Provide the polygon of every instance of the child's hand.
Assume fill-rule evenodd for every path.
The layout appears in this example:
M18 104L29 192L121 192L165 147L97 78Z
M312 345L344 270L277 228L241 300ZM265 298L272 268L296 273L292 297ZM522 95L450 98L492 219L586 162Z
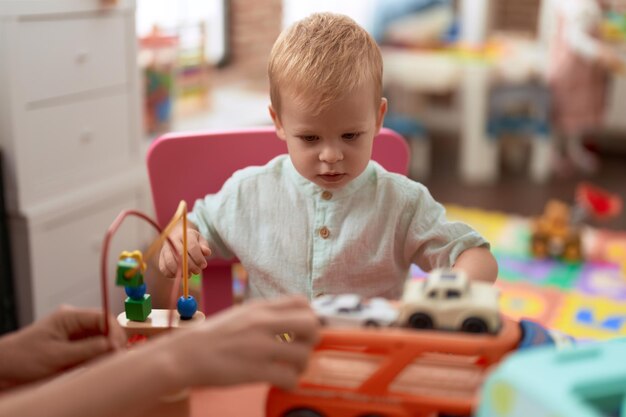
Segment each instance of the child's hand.
M181 375L182 383L190 386L205 385L221 386L257 382L268 382L276 386L287 389L295 386L298 377L305 369L311 350L318 340L319 321L311 309L307 300L301 297L291 297L278 300L266 301L254 301L239 307L235 307L208 319L204 325L189 329L184 335L179 331L171 341L177 346L175 363L183 370ZM276 336L287 332L294 337L291 343L281 342Z
M199 274L207 265L206 257L210 255L211 251L206 240L196 228L188 227L187 232L188 268L190 273ZM171 246L166 241L162 247L159 258L159 269L166 277L171 278L176 276L178 265ZM177 227L169 236L177 249L178 253L182 253L182 227Z
M94 309L80 309L69 307L63 307L52 314L16 333L2 338L3 354L0 358L0 386L18 385L35 381L54 375L64 370L74 367L110 351L114 348L119 348L125 346L126 338L124 332L113 317L109 317L109 339L103 335L104 324L102 311Z

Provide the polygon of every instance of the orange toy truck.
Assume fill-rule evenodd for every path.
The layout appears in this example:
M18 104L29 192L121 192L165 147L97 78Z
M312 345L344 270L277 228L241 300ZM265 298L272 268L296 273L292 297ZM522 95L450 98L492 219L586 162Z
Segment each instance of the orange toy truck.
M373 329L367 328L340 329L327 328L322 331L322 340L313 353L308 367L295 390L289 392L274 388L269 391L266 407L266 417L431 417L441 413L462 416L470 415L488 369L517 347L523 335L518 322L504 318L498 334L480 334L400 328Z

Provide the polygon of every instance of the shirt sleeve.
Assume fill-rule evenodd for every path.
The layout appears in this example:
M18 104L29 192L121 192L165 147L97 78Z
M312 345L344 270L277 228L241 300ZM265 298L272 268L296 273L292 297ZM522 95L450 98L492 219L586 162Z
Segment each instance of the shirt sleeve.
M198 228L203 237L206 239L212 252L211 258L232 259L234 255L228 246L224 241L219 231L221 227L227 227L229 221L232 216L232 211L224 208L228 199L227 182L222 190L215 194L210 194L201 199L196 200L192 210L188 215L188 220L194 223Z
M411 263L416 263L423 271L429 271L435 268L453 266L460 254L467 249L474 247L483 247L490 248L489 243L477 232L465 223L459 222L451 222L446 219L445 208L433 199L428 190L421 185L418 189L417 201L410 224L406 244L406 254L409 258Z

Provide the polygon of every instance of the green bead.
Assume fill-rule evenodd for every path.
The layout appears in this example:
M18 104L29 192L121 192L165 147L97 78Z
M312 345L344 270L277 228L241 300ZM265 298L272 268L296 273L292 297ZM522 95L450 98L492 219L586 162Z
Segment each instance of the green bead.
M127 319L133 321L138 321L142 322L146 320L150 314L152 309L151 297L149 294L145 294L142 300L134 300L129 297L125 299L125 310Z
M124 258L126 259L119 260L117 266L117 274L116 285L121 286L136 287L142 285L144 281L143 275L140 269L136 260L132 258ZM134 272L129 276L126 275L128 271L133 270L134 268Z

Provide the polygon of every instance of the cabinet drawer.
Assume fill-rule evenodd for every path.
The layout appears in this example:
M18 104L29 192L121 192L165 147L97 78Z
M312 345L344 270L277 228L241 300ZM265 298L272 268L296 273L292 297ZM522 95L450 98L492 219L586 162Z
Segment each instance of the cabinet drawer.
M102 242L108 227L122 210L137 207L140 203L137 195L123 195L109 201L106 206L97 206L74 216L70 214L53 223L40 226L31 231L31 274L32 290L36 317L40 317L61 302L71 302L82 293L90 294L80 304L84 306L92 304L94 292L90 288L100 294L100 265ZM142 222L130 217L124 222L115 235L109 248L108 281L110 291L115 285L114 275L116 258L122 250L145 249L146 242L141 242L140 227L145 227ZM111 306L115 305L115 300L111 300Z
M100 14L95 13L72 18L57 17L46 19L29 18L20 21L16 28L16 74L20 74L20 85L23 98L26 104L53 98L126 83L128 78L127 62L128 58L125 39L134 39L134 35L125 32L133 26L125 23L125 15L120 13Z
M128 166L130 160L135 157L133 146L138 140L132 137L129 108L129 97L125 95L118 95L58 106L48 107L28 111L23 114L24 119L19 128L19 149L18 180L21 205L25 205L42 201L76 187L107 176Z

